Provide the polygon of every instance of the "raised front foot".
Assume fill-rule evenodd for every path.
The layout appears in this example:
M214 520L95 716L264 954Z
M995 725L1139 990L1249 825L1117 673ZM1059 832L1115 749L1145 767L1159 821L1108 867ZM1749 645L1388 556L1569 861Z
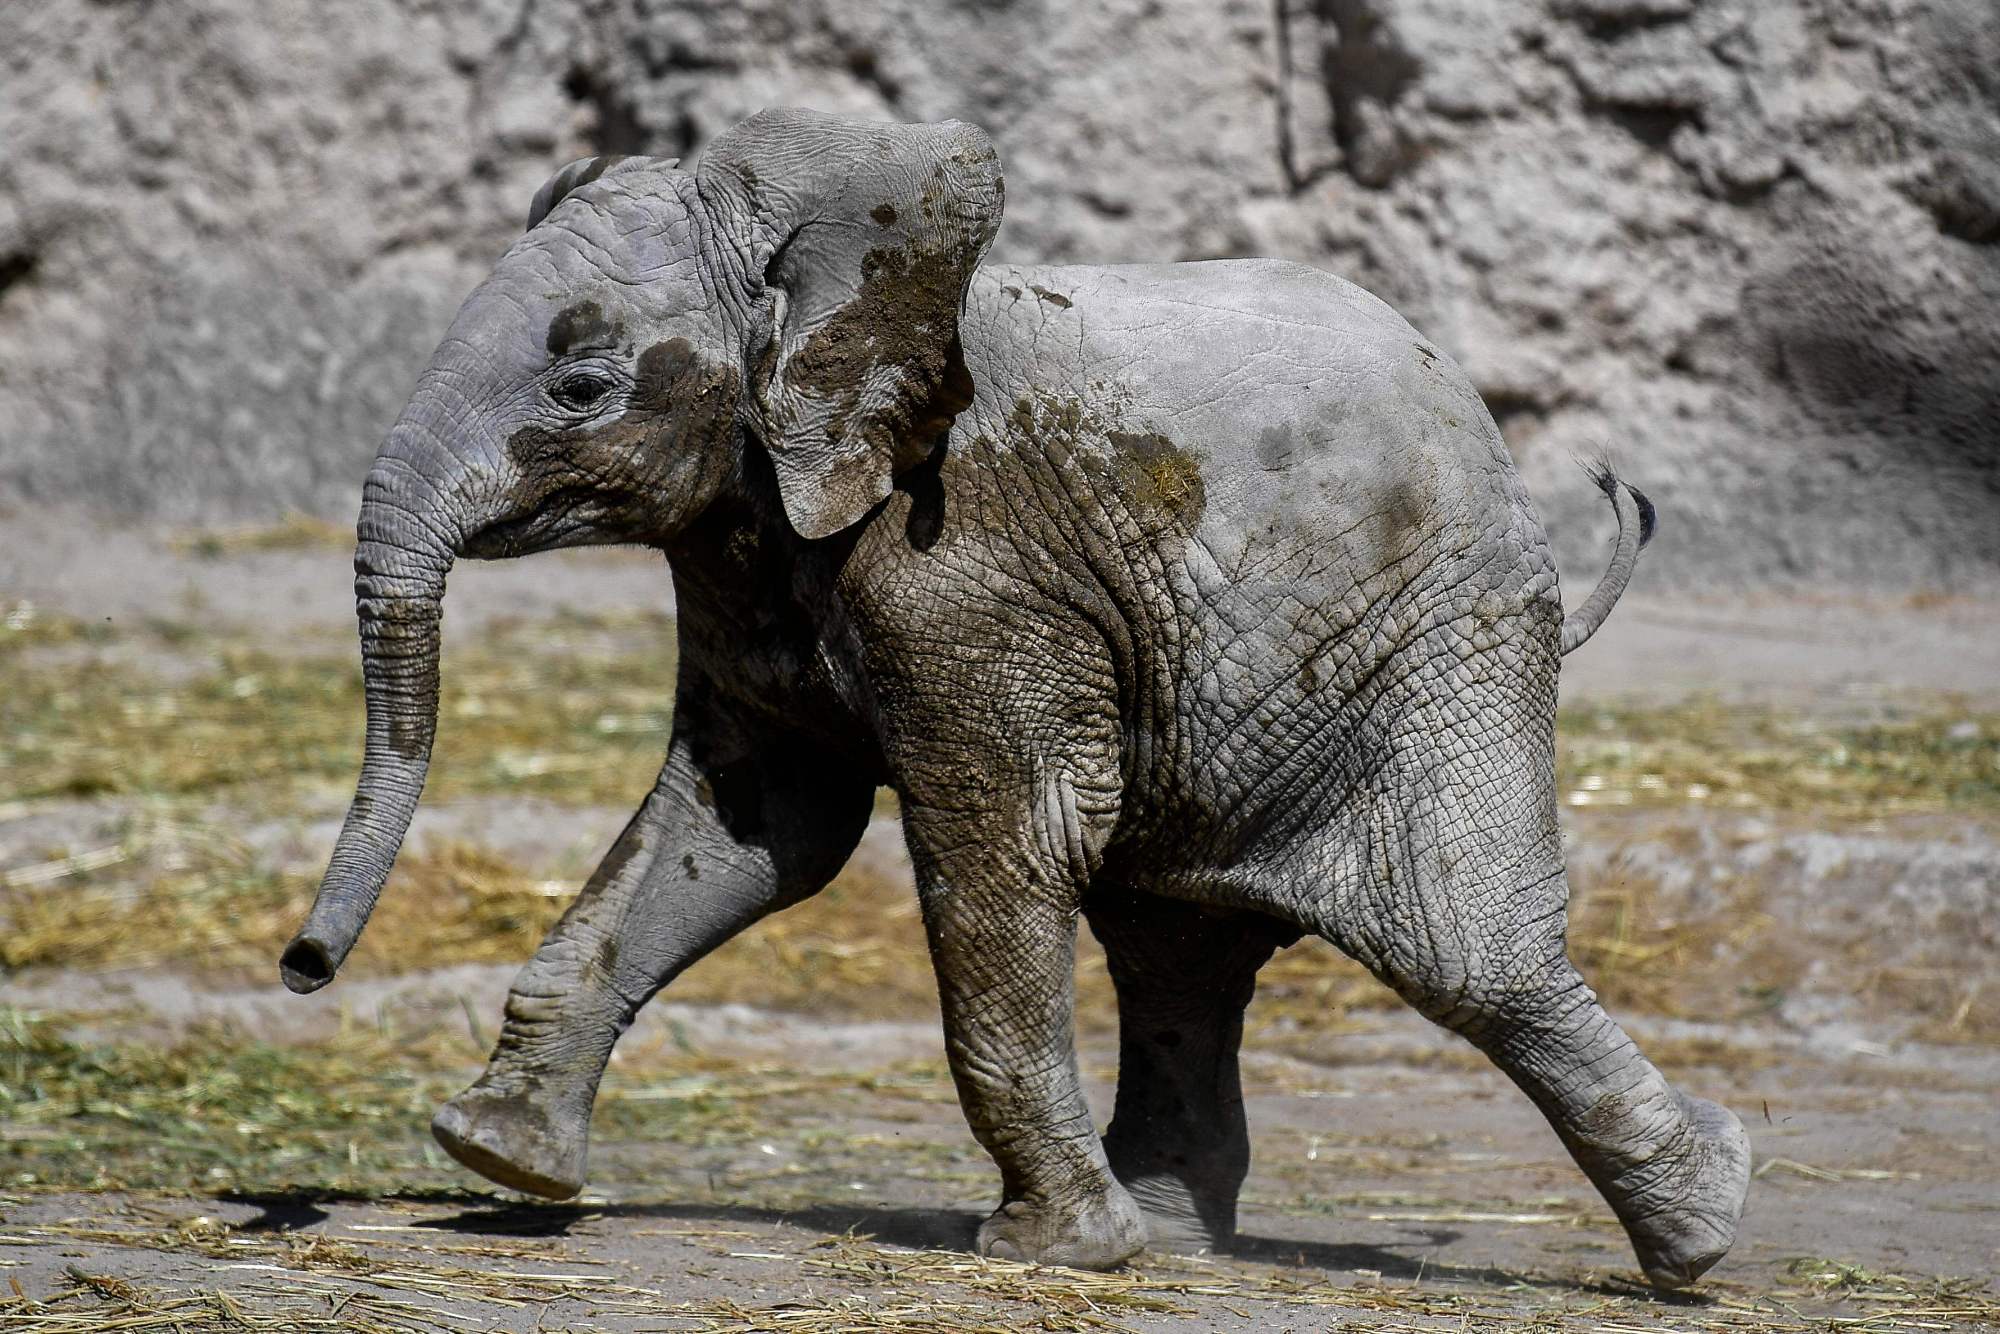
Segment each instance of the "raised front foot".
M1681 1095L1691 1134L1646 1165L1645 1181L1618 1209L1647 1280L1657 1287L1673 1289L1691 1285L1726 1254L1732 1246L1749 1187L1751 1162L1748 1138L1736 1115L1708 1100Z
M498 1093L476 1085L443 1105L433 1117L432 1130L437 1142L458 1162L494 1182L515 1190L560 1201L578 1194L585 1179L589 1116L549 1110L523 1096Z
M1114 1183L1101 1194L1070 1207L1020 1200L1005 1204L981 1225L976 1242L976 1252L985 1257L1094 1270L1109 1269L1132 1257L1147 1245L1147 1228L1139 1209L1124 1188Z

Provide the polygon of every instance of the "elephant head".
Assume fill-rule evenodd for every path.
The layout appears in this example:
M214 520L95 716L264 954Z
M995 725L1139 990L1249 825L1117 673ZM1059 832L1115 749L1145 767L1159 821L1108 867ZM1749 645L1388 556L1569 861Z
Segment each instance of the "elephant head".
M361 778L309 917L280 960L286 986L305 993L326 985L364 927L416 809L436 728L442 591L455 557L494 558L581 544L666 544L727 491L779 508L802 540L820 539L855 524L889 493L895 471L921 460L973 392L958 346L958 318L968 281L999 224L1003 193L997 158L983 131L958 122L912 126L860 123L796 109L762 113L716 139L692 173L662 158L589 159L566 166L535 195L524 234L465 303L378 454L365 483L354 565L368 720Z

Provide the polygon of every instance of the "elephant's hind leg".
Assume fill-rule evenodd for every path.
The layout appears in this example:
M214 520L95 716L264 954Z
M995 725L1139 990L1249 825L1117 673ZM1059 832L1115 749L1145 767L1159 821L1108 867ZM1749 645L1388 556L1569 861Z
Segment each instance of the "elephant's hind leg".
M1254 991L1257 972L1277 949L1298 939L1298 929L1257 914L1209 911L1181 901L1106 886L1094 889L1084 903L1088 922L1104 949L1118 999L1120 1052L1115 1111L1104 1141L1111 1168L1146 1214L1150 1244L1157 1249L1224 1250L1234 1238L1238 1197L1251 1157L1237 1062L1245 1011Z
M1649 1281L1666 1288L1689 1285L1725 1254L1732 1244L1749 1184L1748 1138L1732 1112L1674 1088L1607 1013L1565 954L1567 889L1554 812L1552 698L1524 700L1517 687L1474 681L1429 697L1449 699L1454 716L1411 717L1403 726L1365 852L1366 871L1325 923L1328 936L1366 964L1424 1014L1468 1039L1530 1096L1623 1223Z

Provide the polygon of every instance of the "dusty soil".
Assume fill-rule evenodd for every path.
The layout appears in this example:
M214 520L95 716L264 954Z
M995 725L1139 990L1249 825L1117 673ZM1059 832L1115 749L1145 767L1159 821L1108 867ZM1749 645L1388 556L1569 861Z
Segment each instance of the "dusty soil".
M1465 1317L1671 1327L1800 1328L1835 1316L1970 1321L1997 1316L1990 1296L1938 1295L1922 1278L1993 1273L2000 1208L2000 1128L1992 1114L2000 1053L1804 1034L1743 1036L1723 1026L1634 1023L1665 1052L1711 1043L1721 1062L1666 1061L1679 1078L1747 1114L1760 1168L1739 1247L1692 1298L1656 1299L1634 1287L1624 1239L1524 1098L1420 1021L1386 1013L1315 1060L1257 1050L1245 1064L1257 1150L1237 1251L1225 1257L1148 1257L1136 1267L1170 1309L1106 1313L1134 1329L1310 1328L1382 1320L1397 1328L1459 1327ZM387 1294L498 1328L672 1328L658 1318L682 1302L718 1320L737 1302L752 1326L777 1325L782 1304L886 1310L915 1299L949 1305L928 1328L964 1328L974 1312L1005 1323L1063 1310L1065 1282L961 1256L993 1187L941 1078L899 1084L891 1073L936 1058L939 1040L931 1023L823 1023L806 1016L659 1004L627 1040L631 1050L678 1042L745 1065L809 1072L797 1093L769 1098L757 1135L698 1149L612 1141L595 1145L592 1191L573 1206L528 1205L479 1192L353 1200L296 1194L187 1197L17 1189L6 1196L0 1262L33 1295L61 1290L72 1270L170 1291L225 1288L253 1309L278 1309L274 1282L295 1292ZM486 966L418 980L349 1003L398 1005L456 1022L461 996L492 1014L511 970ZM283 1032L261 996L191 995L172 977L117 980L133 996L212 1015L236 1007L270 1035ZM306 1237L331 1238L384 1267L372 1275L284 1262ZM1093 1100L1106 1107L1115 1054L1101 1038L1084 1050ZM582 1276L523 1309L524 1274ZM905 1250L943 1251L917 1280L897 1281ZM234 1229L222 1247L199 1249L204 1217ZM439 1279L439 1265L516 1278ZM1866 1275L1828 1292L1816 1275Z
M0 1173L0 1315L20 1329L80 1328L145 1311L188 1327L558 1329L801 1328L1459 1328L1531 1322L1563 1328L1953 1328L2000 1321L2000 1049L1987 1026L1999 947L1992 910L2000 812L1981 808L1830 822L1811 810L1593 809L1582 798L1566 816L1578 902L1576 947L1618 1012L1673 1078L1736 1109L1751 1130L1758 1172L1738 1247L1692 1297L1658 1298L1639 1289L1623 1236L1524 1097L1456 1040L1377 1000L1328 993L1338 1021L1302 1022L1300 979L1321 956L1300 954L1253 1008L1245 1070L1256 1155L1234 1254L1152 1257L1108 1280L974 1261L964 1250L997 1184L952 1102L934 1015L904 1000L849 993L773 1009L749 991L718 997L699 969L643 1015L619 1051L604 1097L627 1110L672 1105L714 1078L755 1084L753 1124L693 1141L612 1132L594 1142L590 1192L572 1206L523 1203L434 1158L443 1187L376 1195L317 1190L128 1191ZM1892 697L1989 710L2000 696L2000 608L1966 603L1674 602L1634 598L1566 669L1571 698L1678 698L1693 688L1836 714ZM129 533L7 546L1 602L31 600L80 620L170 615L200 633L35 650L61 672L102 654L169 676L203 653L201 634L260 635L271 648L322 651L347 632L345 554L330 546L201 557L163 533ZM310 1044L351 1023L461 1035L453 1076L471 1079L514 966L509 961L358 974L309 999L284 994L272 976L188 962L106 972L44 966L0 977L0 1007L60 1017L90 1039L162 1045L216 1027L279 1046ZM663 570L637 555L607 554L463 570L451 593L454 631L667 595ZM622 811L486 793L426 808L418 835L469 840L542 875L575 881L617 830ZM141 800L124 795L13 802L0 786L0 873L101 841ZM336 792L236 829L253 857L306 868L322 857L342 801ZM1084 989L1084 1058L1094 1104L1107 1111L1116 1055L1101 987ZM908 877L893 821L879 820L856 859L878 883ZM922 976L914 914L893 920L883 965L896 977ZM374 1131L424 1155L427 1127L416 1115ZM0 1153L63 1131L0 1119Z

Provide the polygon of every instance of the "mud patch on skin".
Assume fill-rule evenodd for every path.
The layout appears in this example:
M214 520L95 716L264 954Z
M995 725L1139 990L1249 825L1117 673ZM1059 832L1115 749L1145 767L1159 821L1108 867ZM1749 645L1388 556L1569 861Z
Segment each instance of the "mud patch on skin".
M1401 560L1424 544L1435 528L1433 500L1418 483L1407 477L1398 477L1378 501L1371 526L1379 559L1385 564Z
M628 826L621 834L579 893L579 901L595 895L617 880L627 866L643 850L644 840L635 827Z
M741 378L735 368L704 356L687 337L675 336L650 345L638 357L626 410L616 419L600 426L554 427L531 423L508 436L503 450L519 474L513 515L494 527L522 528L554 504L603 504L606 521L623 535L650 540L666 534L704 506L733 462L734 423Z
M1030 285L1029 289L1038 299L1059 309L1070 309L1074 304L1067 296L1036 285Z
M429 706L415 710L397 709L387 724L387 743L392 753L405 761L422 762L429 756L435 735L435 710L441 684L439 670L441 603L435 598L362 597L360 603L364 652L372 639L378 647L417 658L421 664L414 678L398 682L391 692L401 700L430 700Z
M1025 451L1059 473L1083 473L1095 494L1124 514L1140 532L1159 539L1191 533L1206 511L1206 490L1198 456L1159 432L1121 429L1121 391L1096 386L1103 398L1098 404L1077 397L1038 393L1018 397L1007 414L1005 435L1012 453ZM995 451L983 436L973 442L975 457L984 450L995 457L974 459L987 469L1007 466L998 461L1007 451Z
M545 347L551 358L559 358L581 348L614 346L623 332L622 322L607 319L600 304L594 300L583 300L567 306L557 313L550 325L545 341Z
M400 715L389 725L389 747L398 757L408 761L420 762L428 758L435 727L427 721ZM429 674L434 680L436 672L434 667Z
M1102 434L1108 437L1109 427L1100 416L1078 399L1043 395L1038 398L1024 396L1017 399L1009 412L1008 427L1017 438L1042 444L1062 443L1073 445L1085 434Z
M1298 449L1292 433L1281 427L1270 427L1261 433L1256 453L1260 465L1265 471L1278 472L1287 471L1296 465Z
M704 362L686 337L675 336L647 348L637 360L631 406L633 410L662 412L678 403L697 403L719 389L733 389L735 377L727 367Z
M1191 528L1205 512L1205 487L1196 457L1159 433L1138 434L1114 431L1106 437L1119 452L1119 471L1135 504L1169 515L1183 525Z
M870 211L870 218L880 226L887 227L892 225L896 222L898 215L897 210L890 203L882 203Z
M1399 481L1391 489L1386 499L1382 514L1385 522L1392 532L1407 532L1421 527L1430 511L1428 503L1408 481Z

